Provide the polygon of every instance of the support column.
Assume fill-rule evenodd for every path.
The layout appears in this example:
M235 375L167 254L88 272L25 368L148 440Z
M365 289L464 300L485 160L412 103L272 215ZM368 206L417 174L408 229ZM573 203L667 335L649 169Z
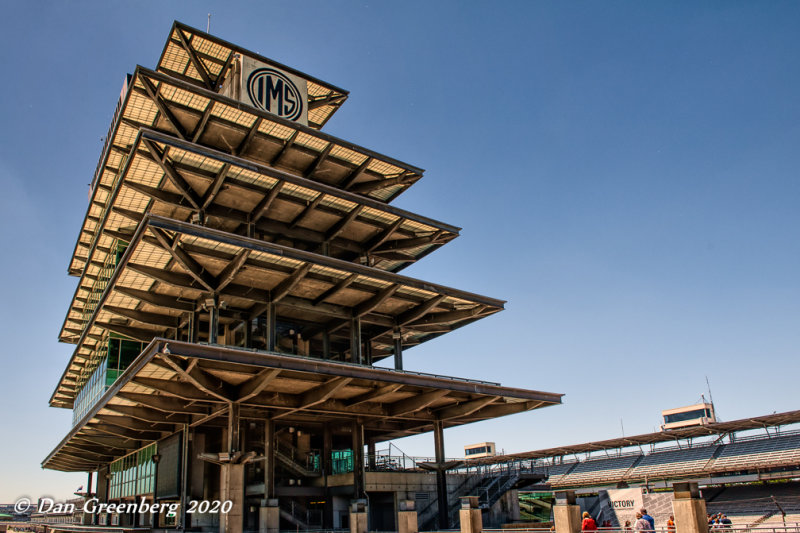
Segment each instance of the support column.
M361 323L360 318L354 317L350 319L351 344L351 362L358 364L362 364L361 335Z
M481 533L483 527L481 510L478 503L479 497L475 496L466 496L460 498L461 503L461 507L459 511L459 515L460 529L461 533Z
M367 533L368 527L368 515L367 511L366 500L358 499L351 502L349 519L350 523L350 533Z
M84 499L85 502L93 497L92 491L93 477L94 472L88 472L88 476L86 488L86 495ZM82 525L92 525L93 519L95 515L87 513L83 513L82 518Z
M322 333L323 351L323 359L327 360L331 358L331 354L330 333L326 330Z
M275 426L272 418L265 420L265 437L264 446L265 450L264 471L264 484L265 488L264 497L265 500L275 498L275 449Z
M368 457L368 461L369 467L371 471L376 471L376 444L374 439L368 439L367 443Z
M219 313L219 296L215 294L205 300L206 306L209 312L209 343L214 344L218 343Z
M241 452L240 425L240 404L237 402L230 402L228 405L228 420L227 443L227 452L231 455L231 459L236 452Z
M280 522L280 514L279 503L275 496L275 425L272 419L265 419L264 438L264 497L261 508L259 510L259 533L278 533Z
M398 503L399 507L397 525L398 523L398 533L418 533L418 517L414 500L400 500Z
M183 434L181 440L181 474L180 513L180 526L184 531L189 528L191 515L187 513L187 507L189 500L189 470L190 466L189 459L189 424L183 424Z
M676 483L673 485L674 493L673 509L676 529L678 533L709 533L706 510L706 502L700 495L697 483Z
M372 347L372 339L366 339L363 344L364 350L364 361L367 366L372 366L373 362Z
M187 334L187 338L188 342L193 343L198 342L198 338L199 328L198 314L195 310L188 313Z
M276 336L277 332L276 319L276 311L274 303L269 303L265 315L266 319L265 330L266 350L273 352L276 350Z
M323 511L323 529L333 529L333 523L334 519L332 497L328 482L328 478L332 473L332 434L330 425L326 423L323 427L323 443L321 463L321 467L323 478L325 494L325 501Z
M443 437L443 422L440 420L434 420L434 437L435 459L436 464L441 466L436 471L437 503L439 528L444 530L449 528L449 511L447 487L446 473L443 467L445 461L445 457Z
M357 419L352 422L353 467L354 465L353 478L353 499L357 500L364 497L364 452L363 423Z
M394 328L392 336L394 343L394 361L396 370L403 370L402 345L402 336L401 329L399 326Z
M248 348L252 348L252 321L249 317L244 320L244 347Z
M581 515L580 506L576 504L576 497L574 491L559 491L555 493L556 504L553 508L554 522L556 533L581 533Z
M220 497L221 501L231 501L233 504L229 512L219 514L219 529L220 533L243 533L243 522L245 501L244 494L244 464L225 463L220 465L221 472L220 489Z

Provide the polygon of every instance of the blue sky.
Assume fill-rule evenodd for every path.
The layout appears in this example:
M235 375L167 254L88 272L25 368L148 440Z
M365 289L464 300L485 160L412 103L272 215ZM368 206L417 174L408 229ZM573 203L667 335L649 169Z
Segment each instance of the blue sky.
M71 413L46 406L73 347L57 343L57 334L76 283L65 271L87 204L86 194L124 76L139 64L154 68L173 19L204 29L210 11L212 33L349 90L352 95L324 131L427 169L425 177L397 200L395 205L463 227L462 236L404 273L510 301L506 311L407 352L408 369L499 381L507 385L565 393L565 405L446 431L447 455L460 456L464 444L489 440L511 452L620 436L622 418L626 434L653 431L662 409L696 402L709 380L719 414L725 420L797 409L800 335L800 181L797 176L800 160L800 4L788 2L341 2L5 2L0 27L0 64L5 75L0 110L0 235L2 250L0 401L4 431L0 444L0 503L20 496L69 495L86 477L40 470L39 463L69 430ZM395 443L411 455L431 455L433 438L429 434Z

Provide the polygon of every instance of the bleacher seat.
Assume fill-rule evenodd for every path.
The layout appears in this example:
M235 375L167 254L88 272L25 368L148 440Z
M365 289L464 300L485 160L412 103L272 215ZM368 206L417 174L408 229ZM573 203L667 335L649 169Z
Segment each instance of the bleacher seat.
M651 453L643 458L626 476L626 480L642 480L646 479L655 480L701 473L718 448L714 445Z
M791 435L786 436L736 442L725 445L722 451L708 468L714 471L732 471L745 470L753 468L765 468L800 464L800 435Z
M605 484L619 482L641 456L637 454L608 458L591 460L579 463L575 468L556 482L550 480L551 486L574 486L589 485L601 483Z
M560 481L566 474L580 463L572 462L568 463L544 466L545 472L548 477L548 482L554 486L560 482Z

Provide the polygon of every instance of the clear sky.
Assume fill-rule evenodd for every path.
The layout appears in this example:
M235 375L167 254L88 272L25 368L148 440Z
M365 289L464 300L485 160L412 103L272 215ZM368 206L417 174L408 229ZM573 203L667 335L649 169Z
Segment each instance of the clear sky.
M404 273L509 301L506 311L407 352L408 369L499 381L506 385L565 393L564 405L446 431L446 454L459 457L465 444L493 439L507 453L613 437L630 434L653 431L662 409L693 403L705 392L708 375L719 415L726 420L800 408L798 389L800 334L800 99L800 2L443 2L3 2L0 19L0 64L5 80L0 87L0 238L2 243L0 329L0 503L24 495L65 497L86 480L84 475L42 471L39 464L69 430L72 413L46 406L73 347L57 343L57 335L77 281L65 272L87 205L87 191L125 74L139 64L154 68L174 18L204 29L209 11L214 34L351 91L351 96L324 131L427 169L425 177L395 202L398 206L463 227L462 236ZM431 435L396 442L410 455L432 454Z

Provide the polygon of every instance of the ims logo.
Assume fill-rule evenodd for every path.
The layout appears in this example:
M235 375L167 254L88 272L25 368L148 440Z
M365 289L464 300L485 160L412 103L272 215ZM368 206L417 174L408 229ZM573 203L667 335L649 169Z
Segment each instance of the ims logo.
M258 68L250 73L247 80L247 93L254 106L290 120L297 120L302 114L305 103L302 98L302 94L296 85L282 73L270 68Z

